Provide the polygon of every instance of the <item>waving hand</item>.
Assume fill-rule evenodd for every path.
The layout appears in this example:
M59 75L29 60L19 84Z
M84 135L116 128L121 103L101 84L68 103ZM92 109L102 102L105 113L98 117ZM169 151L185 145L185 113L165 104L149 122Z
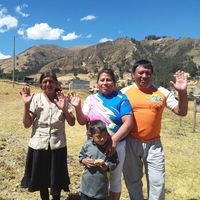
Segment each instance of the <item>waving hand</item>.
M20 91L20 95L21 95L23 100L26 105L30 105L31 102L34 94L30 92L30 88L29 87L25 87L21 89L23 90Z
M178 70L175 74L175 84L172 80L170 83L171 86L177 91L185 91L187 87L187 76L185 72L183 71Z

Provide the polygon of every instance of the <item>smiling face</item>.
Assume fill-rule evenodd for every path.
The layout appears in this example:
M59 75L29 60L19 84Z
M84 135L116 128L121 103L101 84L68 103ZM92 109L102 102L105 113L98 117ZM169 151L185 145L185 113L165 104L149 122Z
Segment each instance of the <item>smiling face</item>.
M138 88L142 89L146 89L147 88L151 85L152 69L150 68L145 68L141 65L140 65L134 70L136 71L132 74L134 81L135 79L135 82L138 87Z
M101 93L106 96L107 95L111 94L113 92L115 85L115 81L114 81L109 73L105 73L105 72L101 74L100 74L99 78L97 82L98 88Z
M42 89L47 96L51 96L56 94L55 93L57 86L57 81L52 77L51 76L43 78L40 84L41 89Z

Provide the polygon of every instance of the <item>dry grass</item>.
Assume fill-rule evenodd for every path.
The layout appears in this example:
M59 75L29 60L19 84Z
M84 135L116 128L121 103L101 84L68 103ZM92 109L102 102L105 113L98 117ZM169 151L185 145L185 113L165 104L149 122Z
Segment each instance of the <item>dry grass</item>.
M189 108L189 112L187 116L183 118L180 125L180 118L172 114L170 111L166 110L163 117L162 140L166 157L166 200L200 200L200 192L199 188L200 182L200 161L199 157L200 151L199 143L200 139L200 113L197 114L197 125L195 134L192 132L193 124L193 105L191 101ZM38 193L29 193L25 190L20 188L20 181L23 175L28 140L31 133L31 129L24 129L22 124L23 104L19 92L22 87L21 85L17 85L13 88L11 83L0 81L0 154L0 200L26 200L30 199L35 200L39 199ZM75 127L66 126L67 141L68 145L69 165L69 171L71 179L71 194L62 193L62 200L73 199L78 200L78 194L80 181L80 177L82 170L78 162L78 156L80 148L86 138L85 135L85 127L76 124ZM123 184L122 200L129 199L125 186ZM88 93L79 91L82 99L86 97ZM40 89L32 87L32 91L36 92ZM144 190L146 195L146 187L144 183Z

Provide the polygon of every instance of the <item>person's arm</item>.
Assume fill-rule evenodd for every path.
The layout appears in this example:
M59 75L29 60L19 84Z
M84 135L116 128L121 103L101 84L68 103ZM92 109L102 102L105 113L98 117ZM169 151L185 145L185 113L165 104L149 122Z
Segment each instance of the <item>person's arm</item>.
M28 105L24 104L24 109L23 120L23 124L25 128L30 128L33 122L33 114L29 111L30 105Z
M187 76L185 72L178 70L175 75L176 80L175 83L171 81L170 83L173 88L178 92L178 104L172 111L176 114L181 116L185 116L187 115L188 107L187 89Z
M75 118L72 112L67 112L69 111L65 109L64 111L63 109L63 113L64 115L66 120L70 126L74 126L75 124Z
M186 116L187 114L188 109L188 105L187 92L185 91L181 92L178 92L178 104L172 111L176 114L182 116Z
M79 106L75 107L75 109L77 120L80 125L84 125L87 124L88 120L87 121L87 116L85 115L84 114L82 110L81 103Z
M88 168L94 167L95 166L94 164L94 160L89 157L88 158L87 152L87 148L88 142L87 144L88 140L83 146L81 149L80 153L79 154L79 162Z
M33 122L33 113L30 112L30 105L34 94L32 94L30 93L30 89L29 87L25 87L20 91L20 95L21 95L24 102L24 107L23 122L24 127L27 128L31 127L31 126Z
M128 135L128 134L132 129L134 124L133 123L133 119L132 115L125 115L122 117L122 121L123 123L119 129L112 137L112 141L113 143L112 145L115 149L116 147L118 142L122 139Z

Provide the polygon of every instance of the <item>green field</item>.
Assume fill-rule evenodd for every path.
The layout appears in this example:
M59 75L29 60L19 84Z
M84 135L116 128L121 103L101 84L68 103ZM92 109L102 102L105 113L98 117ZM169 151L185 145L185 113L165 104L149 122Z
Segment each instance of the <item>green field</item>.
M190 102L188 115L184 119L174 115L173 113L166 109L163 118L161 137L165 152L166 162L166 200L200 200L200 118L200 113L197 113L197 117L196 132L193 132L193 102ZM28 141L31 134L31 129L24 129L22 124L23 108L23 103L19 93L20 89L24 86L20 85L15 85L15 88L11 83L4 81L0 81L0 200L38 200L39 198L38 193L29 193L25 190L20 188L20 181L23 175ZM69 170L71 181L71 197L79 192L80 176L83 168L78 164L78 156L80 148L86 138L85 133L85 127L81 126L77 124L73 127L66 126L67 141L69 161ZM125 187L123 184L122 200L129 200L128 195ZM68 196L70 194L62 192L62 200L73 199L79 199L75 197L70 199ZM83 100L87 96L86 92L79 91L80 95ZM36 92L40 89L32 87L32 91ZM144 183L144 192L146 196L146 188Z

